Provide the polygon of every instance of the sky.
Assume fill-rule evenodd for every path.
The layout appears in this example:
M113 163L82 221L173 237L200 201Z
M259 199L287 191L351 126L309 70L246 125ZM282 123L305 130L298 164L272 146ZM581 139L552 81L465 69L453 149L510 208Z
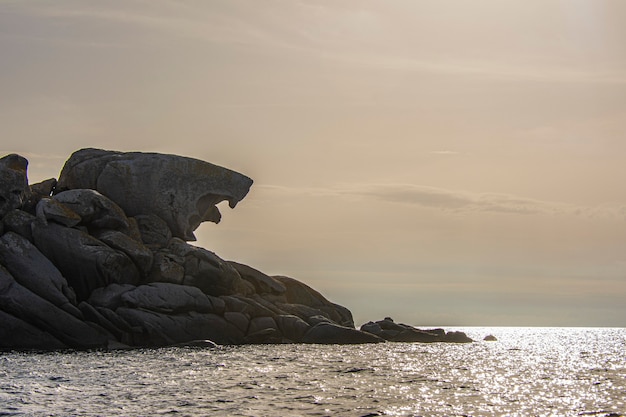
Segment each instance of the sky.
M246 174L256 181L248 195L233 211L221 204L222 223L200 225L195 243L227 259L247 264L271 275L286 275L301 280L352 311L357 325L387 316L412 325L472 326L626 326L626 136L626 2L615 0L426 1L416 0L112 0L107 2L76 0L0 0L0 154L18 153L28 158L30 183L57 176L70 154L81 147L171 153L202 159Z

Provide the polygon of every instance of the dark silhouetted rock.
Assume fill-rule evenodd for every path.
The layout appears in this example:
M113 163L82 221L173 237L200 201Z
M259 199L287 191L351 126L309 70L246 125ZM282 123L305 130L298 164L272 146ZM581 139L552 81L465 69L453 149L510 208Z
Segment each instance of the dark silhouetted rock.
M220 258L212 252L205 249L193 246L177 238L173 238L168 246L168 250L172 253L184 259L184 265L185 275L183 284L197 287L207 294L218 296L236 294L246 295L254 292L253 285L242 279L234 267L227 262Z
M333 303L329 301L318 292L305 284L292 278L283 276L274 276L274 278L284 285L286 288L284 295L288 304L299 304L315 308L324 312L326 316L335 322L343 326L354 327L354 323L351 312L344 307ZM299 314L291 313L300 316Z
M22 349L35 350L55 350L64 349L68 347L50 334L22 320L0 310L0 350Z
M278 326L272 317L255 317L250 320L248 330L248 334L253 334L263 330L268 329L278 330Z
M90 296L87 301L91 305L98 307L102 307L114 310L123 305L122 302L121 295L136 288L136 286L128 284L118 284L114 283L103 287L97 288L91 292Z
M12 231L32 242L33 242L32 229L32 223L36 220L35 216L19 209L15 209L7 213L2 220L4 225L5 232Z
M172 238L172 234L167 224L159 217L153 214L145 214L143 215L139 215L132 217L136 224L141 237L141 241L150 248L157 248L155 249L166 247Z
M284 302L284 297L271 295L272 294L265 294L261 295L257 294L253 294L249 297L253 300L258 304L262 306L273 313L272 315L279 315L285 313L277 305L277 303Z
M36 207L36 214L38 219L44 223L51 221L67 227L73 227L80 223L81 217L63 204L50 198L42 198L38 203Z
M154 253L154 254L152 267L148 275L148 280L151 282L163 282L182 285L184 283L185 273L185 259L166 250L160 250Z
M303 320L296 316L290 315L276 315L274 319L279 329L286 338L294 342L301 342L304 335L309 330L311 326Z
M395 342L411 342L430 343L440 341L444 341L438 335L417 329L406 329L393 336L388 340Z
M250 298L237 295L233 296L243 302L247 304L246 312L252 317L274 317L276 314L274 309L270 309L266 307L262 304Z
M368 322L361 326L361 331L371 333L388 341L399 342L411 342L430 343L437 342L460 343L466 343L474 341L464 333L454 331L446 333L444 329L419 329L409 325L400 323L395 323L392 318L386 317L385 319L375 322Z
M4 265L18 283L56 306L77 317L81 318L80 310L75 306L76 296L74 292L68 285L66 280L52 263L31 243L23 237L12 232L9 232L0 237L0 264Z
M116 312L132 326L140 330L134 334L134 344L140 346L164 346L196 340L203 339L211 340L219 344L241 344L244 338L244 333L220 316L210 313L201 313L191 312L180 315L169 315L143 310L120 307Z
M383 332L383 330L379 324L371 321L370 322L363 324L360 328L361 331L363 331L376 335L380 336Z
M57 182L56 178L52 178L33 184L30 185L31 193L34 197L42 198L51 196L56 186Z
M310 326L314 326L321 323L331 323L336 324L331 320L327 317L322 315L312 315L308 317L306 317L306 321Z
M268 293L282 294L285 293L286 289L285 285L273 278L249 266L232 261L228 261L243 279L253 284L255 288L255 292L259 294Z
M168 314L177 314L191 311L202 312L213 312L213 307L211 302L207 296L199 289L195 287L165 283L153 283L146 285L141 285L130 291L126 292L121 295L121 302L126 306L136 308L140 308Z
M39 201L43 198L47 198L51 197L53 191L56 186L57 181L54 177L41 182L30 185L30 194L27 202L23 205L23 209L29 212L34 212L35 208Z
M445 334L444 339L443 341L451 343L469 343L473 342L473 340L467 336L464 332L458 331L450 331Z
M252 183L251 179L239 173L196 159L173 155L133 152L126 153L93 149L83 149L74 153L66 163L60 175L57 190L84 188L96 190L117 203L130 217L142 214L154 214L165 220L174 235L188 241L196 239L192 232L204 221L220 222L221 216L215 204L227 200L232 209L245 197Z
M85 319L92 322L97 324L113 335L117 340L126 340L124 329L124 327L119 327L112 321L104 315L97 309L84 301L79 304L79 308Z
M49 333L66 345L72 348L85 349L106 347L108 339L107 335L54 305L17 283L5 268L0 265L0 305L2 310L36 327Z
M331 323L319 323L309 329L302 339L302 343L323 344L352 344L375 343L385 342L384 340L372 334L365 332Z
M230 323L236 326L239 330L245 334L248 330L249 322L249 316L244 313L237 311L227 311L223 313L224 319Z
M79 301L86 300L94 289L114 283L136 285L140 279L140 274L137 268L130 258L123 253L113 249L91 236L77 229L63 227L52 223L45 225L35 222L33 229L33 235L35 244L40 251L57 266L70 285L75 291Z
M486 341L497 341L497 338L493 335L488 335L486 336L485 336L483 340Z
M27 201L30 195L30 189L28 185L27 173L28 161L24 158L16 154L11 154L4 157L0 158L0 218L13 209L21 208L23 204Z
M110 247L120 251L127 255L133 262L136 265L142 276L147 276L150 271L151 271L154 257L153 252L140 242L125 234L116 230L101 230L93 234L96 238Z
M309 306L301 304L294 304L276 303L277 307L284 313L292 315L299 317L311 325L314 325L321 321L326 322L334 322L325 312Z
M70 209L81 218L81 224L96 228L117 230L121 229L126 230L129 226L128 220L123 210L115 203L95 190L89 189L73 189L54 194L52 198Z
M141 328L134 328L125 320L114 311L110 309L103 307L93 307L97 312L111 324L121 331L121 338L117 339L121 342L128 345L134 345L134 339L132 336L133 333L141 332ZM80 305L88 304L89 303L83 302Z
M220 296L219 298L224 301L225 305L225 311L233 311L245 313L249 313L250 308L249 304L242 300L236 297L232 296Z
M266 328L246 335L242 343L249 344L279 344L285 342L282 334L279 330L272 328Z
M244 264L225 261L211 251L188 244L185 240L195 240L193 232L202 221L218 222L221 216L215 204L225 200L233 207L246 195L252 183L248 177L202 161L178 156L136 152L126 153L84 148L74 153L66 163L58 181L51 179L29 187L26 172L28 162L16 154L0 159L0 317L0 335L16 335L10 342L0 343L0 348L72 348L150 346L167 346L199 340L210 340L221 344L299 342L306 339L310 343L364 343L379 339L370 334L356 330L349 310L330 301L307 285L289 277L272 277ZM392 331L397 336L401 330L382 330L387 338Z

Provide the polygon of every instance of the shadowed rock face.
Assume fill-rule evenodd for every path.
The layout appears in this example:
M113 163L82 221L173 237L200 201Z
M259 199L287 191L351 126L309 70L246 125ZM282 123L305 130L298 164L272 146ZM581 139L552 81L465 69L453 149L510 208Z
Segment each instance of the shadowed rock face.
M0 219L11 210L21 207L23 203L27 200L29 193L27 174L28 161L24 158L15 154L10 154L0 159Z
M368 343L388 341L467 341L465 334L435 330L423 331L395 323L390 319L364 325L360 331L355 329L351 312L345 307L332 303L316 290L293 278L269 275L243 264L225 260L209 250L193 246L184 240L194 240L193 232L202 220L219 221L220 215L214 204L227 199L233 208L247 193L252 181L243 175L202 161L173 155L113 152L94 149L84 149L73 154L66 164L57 183L54 178L28 187L26 173L27 161L16 154L0 159L0 320L0 349L59 349L67 347L80 349L176 345L209 339L222 344L259 343Z
M202 221L220 222L221 215L215 204L227 200L231 209L246 196L252 183L251 179L239 173L202 161L182 156L135 152L126 153L96 149L83 149L74 153L66 163L61 173L57 186L56 193L71 189L90 189L98 191L119 205L129 217L144 214L155 214L166 222L173 235L187 241L196 240L193 232Z
M465 334L466 333L453 331L447 332L443 329L430 329L422 330L406 324L396 323L391 318L387 317L385 319L374 322L369 322L362 325L360 329L361 331L372 334L391 342L410 342L431 343L436 342L459 343L469 343L474 341Z

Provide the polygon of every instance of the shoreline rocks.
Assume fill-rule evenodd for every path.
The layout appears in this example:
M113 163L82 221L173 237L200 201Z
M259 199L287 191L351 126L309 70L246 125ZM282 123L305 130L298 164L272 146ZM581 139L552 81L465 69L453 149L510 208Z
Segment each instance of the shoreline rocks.
M389 316L384 319L376 322L369 322L361 326L360 330L374 335L390 342L409 342L432 343L436 342L457 343L470 343L474 341L463 332L457 331L451 331L447 332L443 329L419 329L406 324L396 323Z
M82 149L74 153L65 164L59 178L28 186L26 158L13 154L0 159L0 350L118 349L123 348L256 343L376 343L388 341L461 341L461 336L414 329L385 321L367 324L356 330L350 310L332 302L307 285L290 277L269 275L241 263L224 260L211 251L188 244L195 239L193 232L203 221L219 222L221 216L215 205L226 199L232 209L247 193L253 181L244 175L203 161L174 155Z

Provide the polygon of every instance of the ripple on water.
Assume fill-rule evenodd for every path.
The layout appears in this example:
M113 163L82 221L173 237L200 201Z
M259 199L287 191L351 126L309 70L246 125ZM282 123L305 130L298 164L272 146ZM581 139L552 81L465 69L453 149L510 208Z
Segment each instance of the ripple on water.
M573 415L615 416L625 412L626 368L623 352L626 345L626 329L559 329L469 328L463 330L478 341L486 334L494 334L499 342L479 342L471 344L416 344L390 343L382 345L347 346L292 345L228 347L208 350L177 348L112 352L20 353L0 353L0 415L73 415L94 416L161 415L202 416L207 415L264 416L359 416L372 415L409 416L478 415L482 416Z

